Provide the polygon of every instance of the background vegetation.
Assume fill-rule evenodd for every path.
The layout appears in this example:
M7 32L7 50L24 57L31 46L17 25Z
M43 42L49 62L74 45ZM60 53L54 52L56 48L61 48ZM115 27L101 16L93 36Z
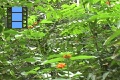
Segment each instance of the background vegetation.
M119 26L120 15L119 17L120 9L120 0L63 0L8 0L2 0L0 3L0 60L0 80L119 80L120 78L119 73L120 75L120 64L119 60L120 48L120 37L119 39L120 31ZM27 6L29 11L28 10L29 15L28 24L28 29L10 29L6 28L6 8L12 6Z

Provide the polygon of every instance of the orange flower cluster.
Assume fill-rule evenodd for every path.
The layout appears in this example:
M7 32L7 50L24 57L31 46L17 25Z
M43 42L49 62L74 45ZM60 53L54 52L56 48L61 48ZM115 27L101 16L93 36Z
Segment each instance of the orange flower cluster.
M38 22L34 22L32 26L28 26L28 28L32 28L39 24L40 21L36 21Z
M28 26L28 28L33 28L33 26Z
M110 5L110 1L107 1L106 4Z
M57 68L63 68L67 65L64 63L59 63L57 66Z
M67 65L64 63L59 63L58 65L57 63L57 68L63 68ZM63 58L69 59L71 56L71 55L72 54L68 53L64 55L63 54Z
M63 58L70 58L71 56L71 54L67 54L63 55Z

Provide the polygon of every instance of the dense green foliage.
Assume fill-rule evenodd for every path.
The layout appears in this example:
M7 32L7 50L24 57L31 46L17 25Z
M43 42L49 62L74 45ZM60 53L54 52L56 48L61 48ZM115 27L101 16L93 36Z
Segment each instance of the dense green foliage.
M119 17L120 9L120 0L110 0L111 2L106 1L108 0L77 0L80 4L73 2L76 0L30 0L32 1L26 0L2 0L0 4L0 61L0 80L119 80L120 78L119 73L120 75L120 56L119 58L120 50L120 46L119 48L120 43L119 39L120 33L119 25L120 15ZM31 29L11 29L5 28L6 24L6 8L12 6L27 6L29 11L28 10L29 15L28 24L29 26L39 19L40 23ZM58 63L65 63L66 65L64 68L60 69L56 67ZM64 55L68 54L69 52L70 58L66 58ZM45 18L41 17L41 13L47 17Z

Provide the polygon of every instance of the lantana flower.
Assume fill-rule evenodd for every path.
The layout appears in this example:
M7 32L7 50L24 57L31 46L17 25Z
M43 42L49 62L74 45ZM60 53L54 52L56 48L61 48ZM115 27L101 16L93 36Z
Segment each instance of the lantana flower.
M67 54L63 55L63 58L70 58L71 56L71 54Z
M58 63L57 66L57 68L63 68L67 65L64 63Z

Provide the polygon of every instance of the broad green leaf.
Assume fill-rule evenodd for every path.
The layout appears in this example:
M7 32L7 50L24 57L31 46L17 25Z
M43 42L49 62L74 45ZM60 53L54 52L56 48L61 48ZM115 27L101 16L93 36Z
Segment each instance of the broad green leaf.
M39 23L54 23L51 21L47 20L43 20Z
M73 4L69 7L72 8L76 7L76 4Z
M104 45L109 45L112 40L120 35L120 29L119 29L116 31L109 37L105 40Z
M74 29L72 34L74 34L74 35L82 33L83 32L79 29Z
M48 60L47 59L44 63L43 61L43 64L54 63L60 61L64 61L64 59L62 58L56 58Z
M29 8L33 6L33 3L27 3L27 7Z
M42 69L42 73L49 72L53 71L52 70L51 68L45 68L47 69Z
M45 36L46 34L42 32L34 30L28 30L21 32L29 38L39 39Z
M46 6L50 9L48 10L54 11L54 9L51 5L48 5Z
M69 6L70 5L64 4L60 7L64 8L68 8Z
M73 53L71 52L61 52L60 55L71 54Z
M26 73L28 74L37 74L37 71L32 70L28 72Z
M96 15L90 14L90 18L89 16L88 21L93 21L97 19L98 17L98 15Z
M38 16L32 15L30 17L29 15L28 21L28 25L32 25L35 21L37 17Z
M79 56L72 57L69 59L73 60L84 59L88 59L97 58L95 56L91 56L81 55Z
M49 2L52 0L47 0Z
M53 0L53 2L56 2L56 0Z
M101 19L106 19L111 17L111 14L109 13L105 13L101 12L98 14L98 18Z
M41 67L36 67L36 68L31 70L25 73L30 74L37 74L37 70L41 69L39 68Z
M90 0L90 2L94 4L100 1L101 0Z
M40 3L40 0L35 0L35 3Z
M37 60L34 58L27 58L22 61L29 62L35 62Z
M36 10L40 10L41 12L45 12L45 8L42 7L42 6L38 6L37 5Z
M39 70L41 68L39 67L34 68L36 69L32 69L35 71Z
M47 58L49 59L57 57L58 57L62 56L58 54L55 54L51 55Z
M52 11L46 13L46 15L47 19L51 19L52 17L51 18L52 12L50 12ZM42 22L42 21L41 20L41 22Z
M33 33L31 35L32 37L37 38L41 38L45 36L46 35L42 32L37 32L33 31Z
M15 76L15 74L13 70L11 70L10 73L14 78Z
M19 33L15 30L9 29L11 30L7 30L3 32L5 33L11 34L15 34Z

